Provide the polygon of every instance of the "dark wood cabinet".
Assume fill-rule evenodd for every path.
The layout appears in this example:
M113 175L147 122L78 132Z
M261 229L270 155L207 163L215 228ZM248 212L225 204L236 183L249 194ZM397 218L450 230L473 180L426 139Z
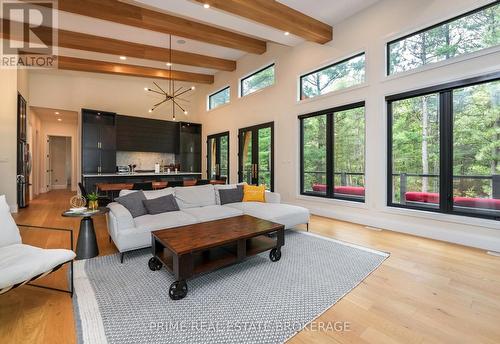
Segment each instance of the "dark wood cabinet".
M179 140L179 152L176 160L180 165L181 170L187 172L201 172L201 139L202 129L201 124L188 123L184 122L179 122L179 131L180 135Z
M112 113L86 109L82 109L82 170L84 174L91 173L114 173L116 170L116 115Z
M117 118L117 150L122 151L156 152L165 153L178 153L179 149L179 136L178 123L169 121L151 119L136 117L119 115Z

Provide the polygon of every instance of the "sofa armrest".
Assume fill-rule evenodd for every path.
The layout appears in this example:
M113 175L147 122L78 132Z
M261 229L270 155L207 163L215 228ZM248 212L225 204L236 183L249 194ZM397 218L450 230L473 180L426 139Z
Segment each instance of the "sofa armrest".
M268 191L265 192L265 197L266 203L280 203L281 199L281 197L279 193L272 192Z
M131 214L124 206L116 202L114 202L107 205L110 210L108 217L108 231L112 238L115 238L120 230L133 228L135 227L135 223Z

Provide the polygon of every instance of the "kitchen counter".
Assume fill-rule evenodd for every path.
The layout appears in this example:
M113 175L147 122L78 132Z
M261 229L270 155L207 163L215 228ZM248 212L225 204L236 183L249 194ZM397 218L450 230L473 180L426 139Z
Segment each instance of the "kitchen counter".
M176 173L174 172L167 173L167 172L162 173L146 172L123 173L113 173L91 174L83 174L83 178L104 177L131 177L154 176L175 176L196 175L200 175L200 177L202 173L194 172L187 172L181 171Z

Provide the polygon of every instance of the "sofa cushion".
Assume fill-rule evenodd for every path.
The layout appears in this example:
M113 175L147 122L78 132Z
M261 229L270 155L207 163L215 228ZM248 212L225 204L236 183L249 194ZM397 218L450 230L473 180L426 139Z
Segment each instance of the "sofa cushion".
M174 188L164 188L166 189L155 190L143 191L143 192L145 196L148 200L154 199L172 194L174 194ZM137 190L121 190L119 194L120 197L133 193L138 192Z
M220 195L219 190L235 189L236 188L239 186L243 187L243 186L247 184L246 182L241 182L243 183L233 184L215 184L214 187L215 191L216 203L217 205L221 205L220 199Z
M166 212L176 211L180 210L177 203L176 198L172 195L167 195L161 197L149 200L144 200L143 203L147 210L149 214L154 215Z
M0 195L0 247L2 247L14 244L21 244L21 239L19 230L10 212L10 208L7 203L5 195Z
M128 194L115 199L115 201L124 206L131 214L133 218L139 217L148 213L143 203L146 198L142 191L132 193Z
M222 189L218 190L221 205L232 203L235 203L242 202L243 198L243 186L241 185L235 188L231 189Z
M157 230L192 224L197 223L196 218L184 212L180 211L174 211L153 215L149 215L151 214L141 216L134 219L137 230L145 232L149 232Z
M196 207L200 207L212 205L216 205L214 186L210 184L208 185L197 186L187 187L175 187L175 196L177 200L180 209L184 209Z
M221 219L236 216L243 215L243 211L238 209L221 206L217 205L202 207L183 209L182 211L191 215L196 218L197 222L203 222Z
M73 251L64 249L44 249L32 246L21 244L12 245L0 248L0 289L8 287L25 281L45 272L47 272L59 265L69 261L75 258L75 254Z
M299 224L305 224L309 222L309 210L305 208L293 205L272 203L250 202L242 202L238 203L233 203L222 206L240 210L245 214L285 225L285 228L291 228Z

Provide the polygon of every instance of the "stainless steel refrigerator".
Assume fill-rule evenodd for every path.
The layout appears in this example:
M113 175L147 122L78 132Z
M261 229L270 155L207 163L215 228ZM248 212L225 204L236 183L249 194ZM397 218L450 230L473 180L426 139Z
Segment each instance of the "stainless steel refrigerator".
M27 142L27 105L25 99L18 93L18 105L17 110L18 114L18 130L17 161L17 199L19 208L24 208L29 205L30 193L29 193L31 166L31 156L28 143Z

